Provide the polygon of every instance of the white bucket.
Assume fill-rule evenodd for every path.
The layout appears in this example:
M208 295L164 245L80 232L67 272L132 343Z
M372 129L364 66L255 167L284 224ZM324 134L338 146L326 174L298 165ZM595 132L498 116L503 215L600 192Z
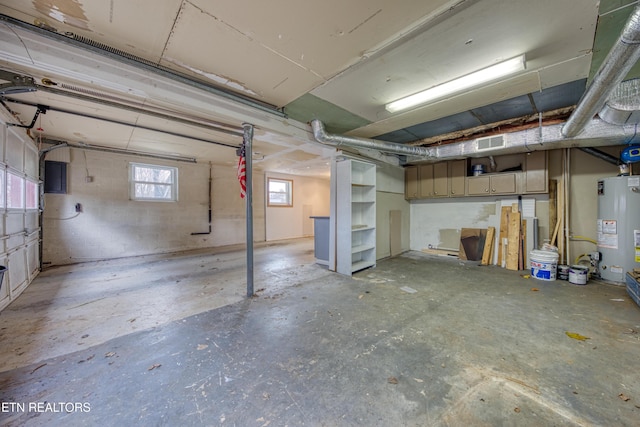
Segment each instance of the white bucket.
M531 276L539 280L554 281L556 280L557 265L559 256L557 252L549 251L534 250L530 252L530 258Z
M589 269L585 267L577 265L572 265L569 270L569 282L573 284L582 285L586 285L588 277L588 273Z

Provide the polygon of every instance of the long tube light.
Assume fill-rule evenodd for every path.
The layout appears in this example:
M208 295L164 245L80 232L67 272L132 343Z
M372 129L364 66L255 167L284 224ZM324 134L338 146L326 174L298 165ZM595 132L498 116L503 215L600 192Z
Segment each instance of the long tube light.
M525 54L518 56L447 82L392 102L385 105L386 110L393 113L400 111L435 100L463 91L517 72L525 70Z

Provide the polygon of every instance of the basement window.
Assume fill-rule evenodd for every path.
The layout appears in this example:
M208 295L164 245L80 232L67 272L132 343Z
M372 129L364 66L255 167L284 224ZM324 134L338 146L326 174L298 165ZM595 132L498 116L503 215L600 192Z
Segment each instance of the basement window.
M178 172L177 168L173 167L134 163L130 163L130 196L131 200L142 201L177 201L178 197L178 192L177 188L178 180Z
M293 207L293 197L292 193L293 189L293 181L291 180L268 178L268 206L273 207Z

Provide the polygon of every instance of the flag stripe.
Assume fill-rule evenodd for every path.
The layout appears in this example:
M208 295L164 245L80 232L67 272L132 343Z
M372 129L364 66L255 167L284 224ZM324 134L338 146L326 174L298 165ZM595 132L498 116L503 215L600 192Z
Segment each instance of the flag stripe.
M246 162L244 156L240 156L239 159L237 171L237 177L239 181L240 185L240 196L244 199L246 195Z

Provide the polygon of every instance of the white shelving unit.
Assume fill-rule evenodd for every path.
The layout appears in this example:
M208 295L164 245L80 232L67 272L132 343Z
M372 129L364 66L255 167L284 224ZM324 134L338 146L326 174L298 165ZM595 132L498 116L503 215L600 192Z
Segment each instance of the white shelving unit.
M341 274L350 275L355 272L375 265L376 259L376 165L356 160L343 160L337 163L337 187L336 210L337 214L336 223L337 236L336 241L336 271Z

